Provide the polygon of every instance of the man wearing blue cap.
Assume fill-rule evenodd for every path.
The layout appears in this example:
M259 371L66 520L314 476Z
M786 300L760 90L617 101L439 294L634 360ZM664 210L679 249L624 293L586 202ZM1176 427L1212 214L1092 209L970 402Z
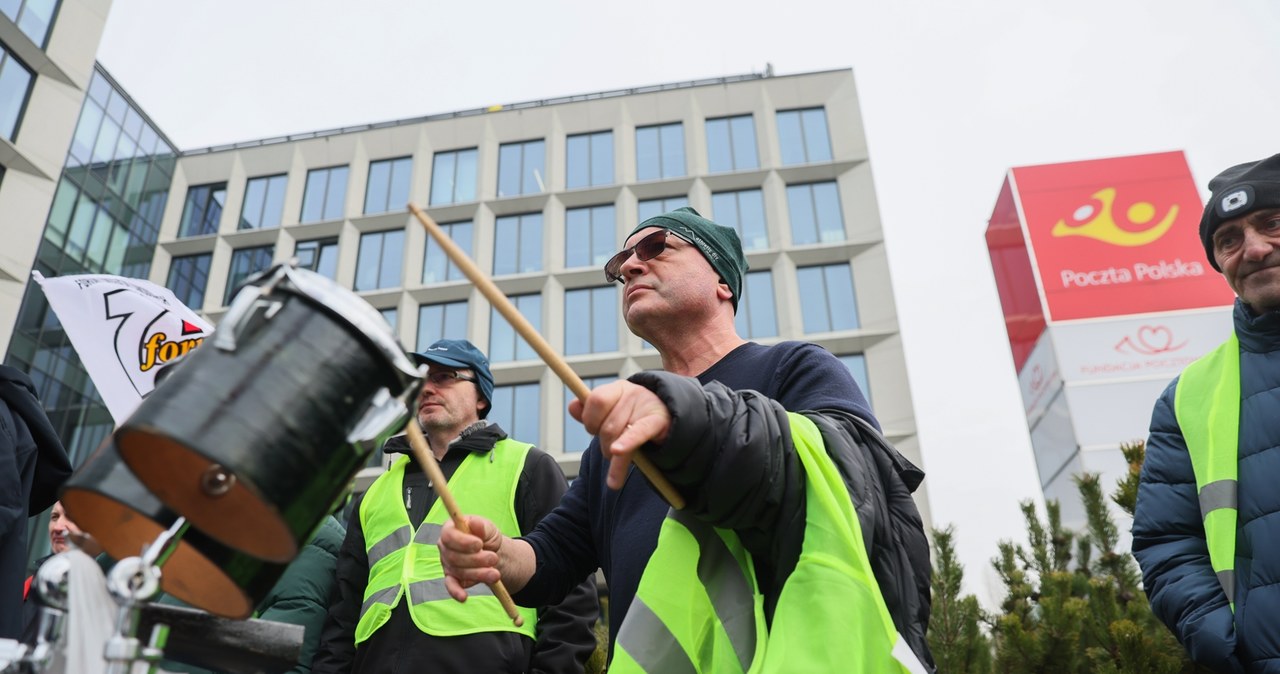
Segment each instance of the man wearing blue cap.
M802 341L764 346L739 338L733 322L747 265L737 233L684 208L643 221L604 268L607 280L623 283L622 310L629 328L659 350L663 367L594 389L584 404L571 402L569 410L596 438L583 457L580 473L559 507L523 539L507 537L480 517L470 519L471 537L446 524L440 540L450 594L463 601L465 586L502 579L521 606L553 602L583 577L602 566L610 587L611 672L926 672L930 661L923 633L929 614L928 547L911 493L924 475L883 440L867 401L842 363L822 347ZM634 471L629 457L642 450L687 502L677 513Z
M1211 353L1189 365L1163 392L1153 411L1132 529L1133 546L1153 612L1168 626L1193 660L1220 672L1280 672L1280 491L1275 484L1280 475L1280 157L1280 153L1267 159L1234 166L1209 181L1211 194L1202 216L1200 235L1208 259L1236 294L1231 337Z
M473 587L467 605L454 602L445 591L436 542L448 514L427 477L413 459L405 435L388 439L383 452L404 454L355 503L337 565L337 581L312 672L580 672L596 646L593 628L598 612L593 582L578 583L562 601L542 610L523 610L524 625L516 628L486 586ZM412 358L429 367L417 405L417 420L462 510L490 518L507 536L529 532L559 501L568 485L555 459L529 444L510 439L500 427L483 421L490 409L495 384L486 357L467 340L439 340Z

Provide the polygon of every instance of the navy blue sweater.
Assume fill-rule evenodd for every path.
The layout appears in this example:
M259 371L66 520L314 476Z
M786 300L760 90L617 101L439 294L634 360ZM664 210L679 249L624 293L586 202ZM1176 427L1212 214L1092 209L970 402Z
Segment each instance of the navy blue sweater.
M609 624L611 645L638 588L641 575L656 545L661 525L669 506L633 467L621 490L614 492L606 486L607 467L596 440L584 454L579 474L558 506L526 538L537 554L537 569L532 579L514 598L523 605L538 606L556 602L598 567L603 569L610 591ZM866 400L841 361L817 345L803 342L785 342L769 347L749 342L731 352L696 378L705 385L716 381L735 391L754 390L779 403L788 411L838 410L854 414L879 427ZM759 575L764 583L769 574Z

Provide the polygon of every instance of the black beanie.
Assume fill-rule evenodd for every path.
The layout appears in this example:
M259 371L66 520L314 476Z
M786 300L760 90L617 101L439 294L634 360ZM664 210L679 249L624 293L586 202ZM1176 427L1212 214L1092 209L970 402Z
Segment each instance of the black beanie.
M1209 182L1211 194L1203 214L1199 232L1210 264L1221 273L1221 268L1214 257L1212 235L1223 222L1243 217L1256 210L1280 207L1280 153L1266 159L1242 164L1226 169Z

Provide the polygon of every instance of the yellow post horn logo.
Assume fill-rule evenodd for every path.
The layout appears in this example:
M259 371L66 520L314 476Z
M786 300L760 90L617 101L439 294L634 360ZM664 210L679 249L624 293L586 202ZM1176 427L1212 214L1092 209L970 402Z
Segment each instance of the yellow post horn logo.
M1093 204L1085 204L1075 211L1072 220L1083 224L1069 225L1065 219L1058 222L1050 232L1054 237L1083 236L1119 246L1134 247L1149 244L1163 236L1171 227L1179 211L1178 205L1172 205L1164 218L1146 229L1139 231L1132 231L1120 228L1112 216L1112 207L1116 194L1115 188L1104 188L1091 196L1102 203L1102 208L1095 214ZM1155 216L1155 207L1149 202L1137 202L1130 206L1126 214L1130 222L1141 225L1151 222Z

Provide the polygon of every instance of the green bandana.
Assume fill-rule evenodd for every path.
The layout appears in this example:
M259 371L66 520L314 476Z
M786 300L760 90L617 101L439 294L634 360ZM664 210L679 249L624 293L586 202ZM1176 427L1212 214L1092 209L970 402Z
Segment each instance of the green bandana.
M703 217L690 207L684 207L668 213L652 217L639 224L627 238L644 229L654 227L669 230L694 245L729 287L732 293L732 303L736 313L742 290L742 279L749 267L744 255L739 236L733 228L720 225Z

